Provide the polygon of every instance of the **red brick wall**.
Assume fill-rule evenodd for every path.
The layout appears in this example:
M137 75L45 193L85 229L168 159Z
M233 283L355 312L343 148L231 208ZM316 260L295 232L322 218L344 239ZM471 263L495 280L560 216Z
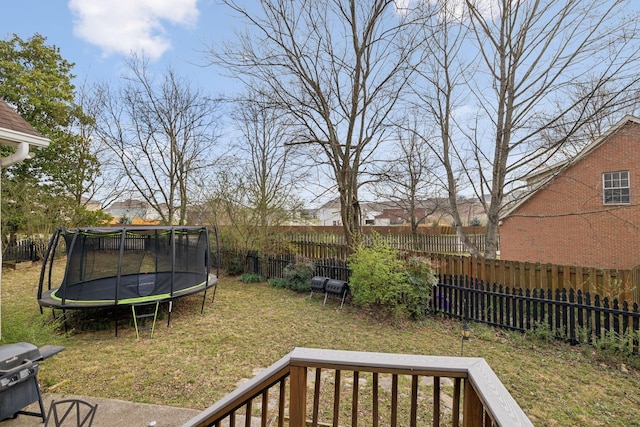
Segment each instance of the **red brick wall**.
M500 242L501 258L507 260L576 265L587 267L628 269L640 265L640 125L629 121L589 154L531 197L503 220L500 230ZM602 197L602 173L628 170L630 179L630 205L604 205Z

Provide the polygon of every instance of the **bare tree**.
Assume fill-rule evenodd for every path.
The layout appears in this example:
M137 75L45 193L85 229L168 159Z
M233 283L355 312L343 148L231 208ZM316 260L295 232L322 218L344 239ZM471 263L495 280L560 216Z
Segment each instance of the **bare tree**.
M86 115L93 119L75 125L78 136L83 143L77 145L77 150L84 150L84 154L76 165L78 173L77 181L70 181L69 192L79 205L86 206L91 202L99 202L102 209L107 206L121 196L126 190L125 173L113 151L102 138L97 137L96 124L95 118L100 115L100 109L103 104L104 88L100 85L89 86L85 83L78 88L76 95L78 105L82 108Z
M300 204L298 183L301 178L300 171L293 169L289 158L294 147L287 146L287 128L282 119L282 112L271 101L272 97L264 95L253 89L249 89L243 98L236 100L232 115L239 138L233 149L237 156L232 169L238 171L237 176L241 178L236 195L237 203L245 208L245 212L250 213L249 226L256 247L263 248L269 243L269 227L282 224Z
M439 129L441 159L446 170L450 201L458 233L473 255L495 258L498 244L498 227L501 213L510 203L509 192L517 189L517 180L526 173L554 158L558 150L605 108L618 104L638 83L638 20L629 0L606 2L595 0L478 1L466 0L458 2L443 1L428 3L439 9L437 14L427 13L432 19L424 28L429 33L428 52L422 72L421 99ZM487 216L486 247L483 255L464 233L456 202L462 187L469 188L482 204ZM566 124L562 137L541 149L540 141L544 132L560 123ZM595 109L579 108L606 86L610 90ZM574 89L582 84L583 90L588 82L588 89L581 92Z
M399 125L397 131L397 141L390 158L377 164L374 174L377 178L377 182L372 185L372 192L376 197L386 201L398 211L398 215L410 224L413 236L417 235L419 224L435 213L442 210L445 206L439 196L443 187L439 177L441 166L437 158L433 153L430 144L426 143L423 138L426 133L420 126L418 117L414 115L407 123Z
M222 66L249 85L259 82L266 85L273 102L285 113L293 134L290 144L307 146L317 164L330 168L340 198L342 223L348 245L352 247L359 240L361 216L358 191L363 183L363 169L384 141L390 117L413 72L418 40L411 34L408 14L399 13L393 0L338 0L316 1L294 0L263 0L258 7L245 8L233 0L224 0L225 4L247 22L249 30L234 43L227 43L221 49L211 48L212 62Z
M163 223L185 224L191 195L190 187L199 174L215 162L212 153L217 140L217 123L219 103L199 90L192 88L187 80L181 79L170 67L158 83L149 72L146 61L133 58L128 63L129 73L120 89L114 93L106 89L98 128L100 136L118 157L130 183L136 191L159 215Z
M222 167L217 175L216 180L212 182L209 191L202 204L203 216L207 224L220 226L225 241L243 251L255 249L253 213L244 203L246 199L246 187L243 182L244 174L238 169L233 170L228 167Z
M545 128L541 133L542 150L555 145L558 140L565 140L558 152L558 162L567 161L574 157L587 145L602 135L620 119L621 115L634 113L639 103L638 90L631 90L619 93L615 87L607 84L599 86L593 82L577 83L568 94L569 99L574 100L575 108L569 112L560 120L551 127ZM585 110L588 119L580 129L572 132L572 128L576 120ZM566 135L571 135L567 139Z

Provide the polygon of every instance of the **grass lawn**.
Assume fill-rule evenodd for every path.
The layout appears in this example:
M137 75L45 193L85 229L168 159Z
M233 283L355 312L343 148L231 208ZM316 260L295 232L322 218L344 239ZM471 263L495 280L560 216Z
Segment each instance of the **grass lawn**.
M332 301L323 306L322 299L269 287L266 283L244 284L233 278L221 278L213 306L208 299L204 314L200 314L201 294L175 301L170 328L166 328L166 318L159 320L153 340L146 333L137 341L133 327L123 322L118 338L114 336L113 324L97 321L87 330L78 330L66 337L50 325L52 317L50 309L41 316L36 299L39 266L28 269L2 272L2 343L25 341L38 345L57 344L66 346L66 350L40 364L39 380L44 391L92 396L203 409L234 389L239 381L253 376L257 369L269 366L297 346L364 351L460 356L459 322L436 317L423 321L391 325L348 305L338 311L339 302ZM472 324L472 338L464 346L464 356L484 357L536 426L640 426L640 360L599 353L587 346L571 347L563 343L546 343L520 334L503 332Z

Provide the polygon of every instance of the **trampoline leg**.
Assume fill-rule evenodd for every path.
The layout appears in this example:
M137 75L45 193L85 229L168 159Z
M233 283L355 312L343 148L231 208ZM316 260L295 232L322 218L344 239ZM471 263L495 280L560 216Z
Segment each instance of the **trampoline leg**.
M65 333L66 336L68 332L68 328L66 314L66 310L63 309L63 321Z
M173 301L171 299L168 304L168 310L167 319L168 319L167 323L167 327L171 326L170 325L170 322L172 309L172 305Z
M201 307L201 314L203 314L204 310L205 303L207 290L205 289L202 302Z
M343 306L347 292L346 293L346 289L343 293L340 308L341 310L343 307Z
M151 332L151 338L153 338L153 336L155 329L155 325L156 323L159 306L159 302L156 302L156 304L154 314L152 327Z
M217 289L217 283L216 283L213 288L214 288L213 291L211 303L213 304L214 302L215 297Z

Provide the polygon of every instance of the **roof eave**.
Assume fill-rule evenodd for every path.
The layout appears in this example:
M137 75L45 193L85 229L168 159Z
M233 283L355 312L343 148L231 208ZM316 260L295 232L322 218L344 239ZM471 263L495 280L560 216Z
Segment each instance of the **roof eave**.
M47 138L28 134L0 127L0 144L5 145L9 145L14 147L18 147L22 143L27 143L31 146L40 147L48 147L51 141Z

